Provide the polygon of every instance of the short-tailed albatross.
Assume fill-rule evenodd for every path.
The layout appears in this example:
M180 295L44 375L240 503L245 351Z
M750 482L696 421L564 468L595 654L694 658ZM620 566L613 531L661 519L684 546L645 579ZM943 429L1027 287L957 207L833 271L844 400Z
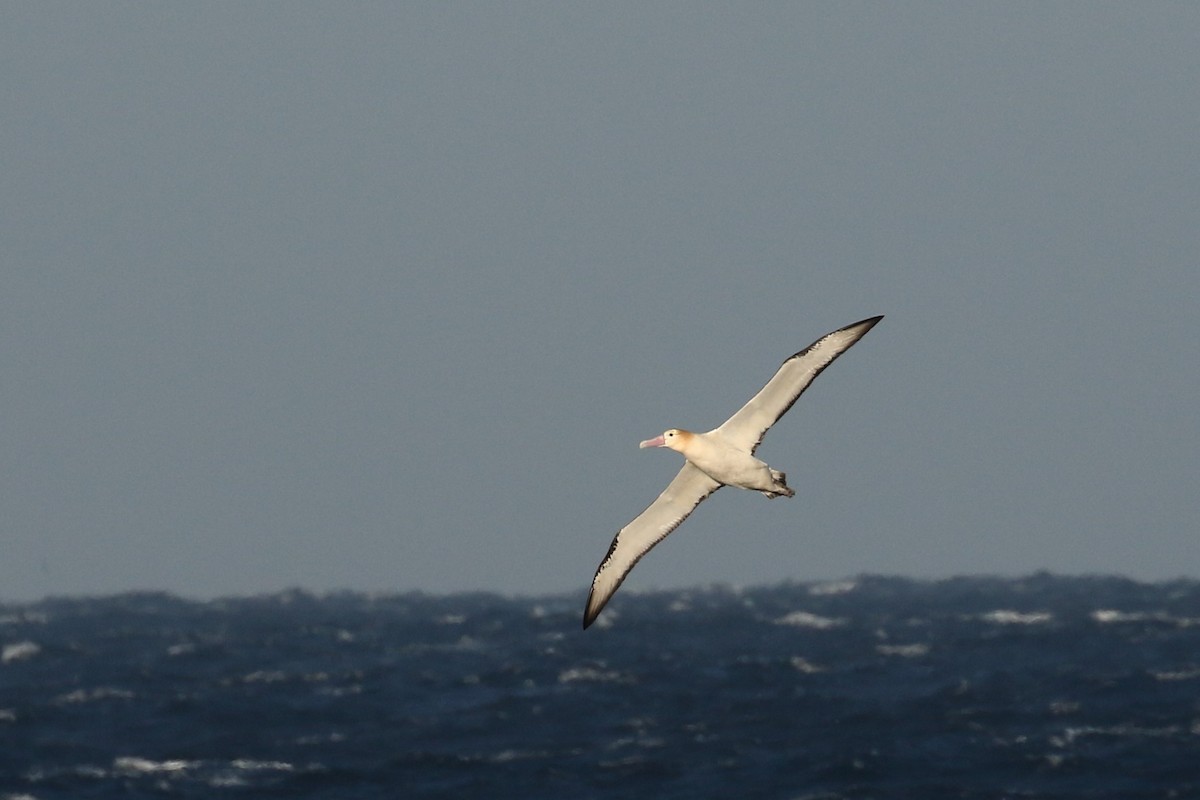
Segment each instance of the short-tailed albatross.
M760 492L769 498L794 496L795 492L786 484L786 475L753 456L766 431L788 410L822 370L865 335L883 316L874 317L846 326L823 337L786 360L764 387L746 404L720 426L703 434L674 428L639 444L641 448L666 447L683 454L686 463L669 485L647 509L617 533L596 572L583 617L583 628L591 625L639 559L683 522L699 503L725 484Z

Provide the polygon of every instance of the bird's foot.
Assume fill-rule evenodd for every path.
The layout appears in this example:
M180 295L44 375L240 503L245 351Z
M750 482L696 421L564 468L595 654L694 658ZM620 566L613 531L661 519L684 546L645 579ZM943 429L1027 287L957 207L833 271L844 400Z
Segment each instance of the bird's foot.
M764 492L770 499L778 496L795 497L795 492L786 484L786 474L777 470L771 470L772 477L776 484L775 490L769 493Z

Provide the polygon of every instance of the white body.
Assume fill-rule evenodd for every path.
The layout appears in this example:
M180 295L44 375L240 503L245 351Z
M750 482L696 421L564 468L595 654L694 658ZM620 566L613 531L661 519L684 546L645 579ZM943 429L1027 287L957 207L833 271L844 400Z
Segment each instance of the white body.
M680 429L669 429L659 436L641 443L641 447L669 447L685 457L683 468L653 503L614 537L608 553L597 569L584 613L583 628L591 624L640 558L676 528L702 500L724 485L759 491L768 497L794 496L795 492L787 486L786 476L753 456L765 433L793 404L819 373L866 334L882 317L866 319L830 333L786 360L767 384L750 401L716 429L700 434Z
M748 447L731 442L717 429L701 434L679 429L671 429L660 436L641 443L641 447L667 447L678 452L707 476L721 484L762 492L769 497L783 496L794 497L794 492L786 486L785 477L754 456Z

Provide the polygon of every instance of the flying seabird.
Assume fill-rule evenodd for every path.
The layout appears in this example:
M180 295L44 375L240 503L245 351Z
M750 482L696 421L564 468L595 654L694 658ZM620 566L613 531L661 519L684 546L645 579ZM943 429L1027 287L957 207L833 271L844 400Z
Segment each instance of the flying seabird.
M724 485L759 491L769 498L794 496L795 492L786 484L786 475L753 456L767 430L787 411L818 375L884 317L876 315L828 334L784 361L778 371L753 398L716 429L700 434L677 428L669 429L659 436L640 442L640 448L667 447L683 455L686 463L668 486L650 506L616 534L594 577L582 620L584 630L591 625L639 559L683 522L699 503Z

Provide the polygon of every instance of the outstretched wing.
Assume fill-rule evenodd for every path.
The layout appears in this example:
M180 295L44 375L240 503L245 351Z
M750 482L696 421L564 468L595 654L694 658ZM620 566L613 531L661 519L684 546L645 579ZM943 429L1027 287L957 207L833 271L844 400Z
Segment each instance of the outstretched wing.
M618 532L595 575L583 618L583 629L589 627L635 565L649 550L682 523L697 505L722 485L691 464L687 462L668 486L646 510Z
M746 404L717 429L727 441L752 453L756 450L766 432L795 402L816 377L840 355L852 346L884 317L877 316L850 325L828 334L786 360L764 387Z

